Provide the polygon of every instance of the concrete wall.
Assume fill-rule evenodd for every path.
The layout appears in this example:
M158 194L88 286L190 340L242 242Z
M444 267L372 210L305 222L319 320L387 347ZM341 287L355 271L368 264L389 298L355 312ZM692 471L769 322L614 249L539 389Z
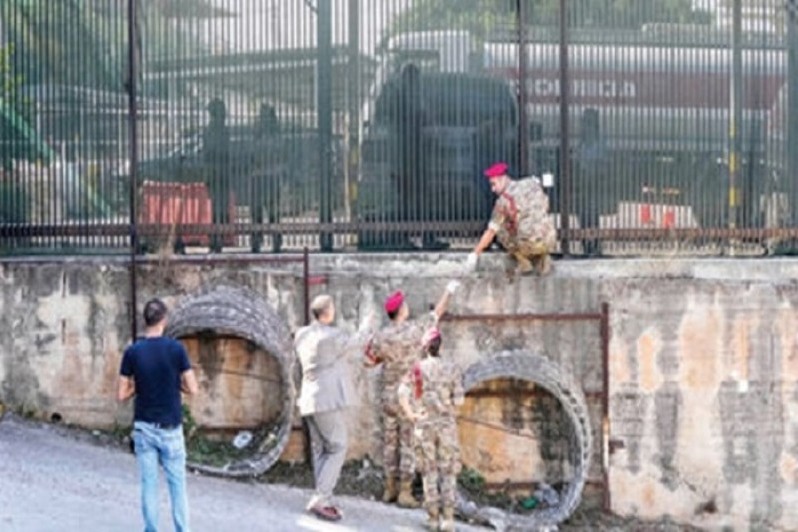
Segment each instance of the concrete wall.
M604 458L598 444L589 478L602 481L602 459L607 459L612 510L616 513L654 518L670 515L677 521L710 527L798 529L798 357L793 330L798 306L798 260L628 260L559 262L555 276L542 280L527 277L508 285L496 255L482 263L483 271L466 278L450 309L455 314L519 314L535 312L596 312L603 301L610 303L609 414L614 453ZM117 407L112 396L121 353L130 336L129 275L124 261L85 259L0 262L0 402L45 417L57 412L68 422L97 427L130 423L130 407ZM495 482L537 480L544 468L546 480L569 476L563 464L567 427L557 404L526 383L493 381L471 396L461 415L487 422L478 428L461 419L460 427L464 458ZM597 321L545 323L516 319L490 322L456 321L443 323L444 351L463 367L506 349L522 348L549 356L580 383L587 395L597 443L601 442L603 362ZM332 255L311 257L311 273L320 276L311 291L332 293L338 303L340 324L354 330L373 313L381 315L381 299L393 289L403 288L416 315L437 299L449 278L461 274L462 255ZM201 257L183 262L152 262L139 267L139 305L156 293L175 305L183 295L214 283L240 283L259 291L293 330L303 322L302 265L272 265L241 260L213 265ZM241 403L271 415L269 393L261 393L223 373L205 372L203 389L217 401L198 400L209 424L252 423ZM353 445L349 456L379 456L377 412L373 405L379 375L372 371L357 374L364 406L352 416ZM221 349L235 368L250 367L258 377L268 376L269 366L243 347ZM202 366L199 343L194 343L195 360Z

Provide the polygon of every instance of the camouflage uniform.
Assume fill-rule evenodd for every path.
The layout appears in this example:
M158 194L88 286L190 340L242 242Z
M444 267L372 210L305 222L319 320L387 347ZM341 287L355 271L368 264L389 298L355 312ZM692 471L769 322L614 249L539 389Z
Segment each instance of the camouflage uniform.
M548 273L550 266L549 254L556 244L556 231L549 213L549 200L538 179L533 177L515 181L510 181L506 189L496 201L488 228L495 231L498 240L518 263L519 270L523 273L531 271L533 267L541 274Z
M402 413L398 400L397 389L403 377L421 357L422 353L421 339L427 329L436 322L434 314L431 313L423 318L391 324L376 335L371 346L371 354L379 362L383 363L381 399L383 418L383 465L386 476L394 476L406 481L412 480L415 470L415 460L412 439L413 424Z
M460 462L456 420L456 407L464 403L464 391L460 372L449 362L438 357L430 356L420 361L416 362L403 379L397 394L409 397L413 409L424 417L415 424L414 441L417 451L418 465L423 477L424 491L424 507L436 514L439 507L452 510L455 504L456 492L456 479L460 469Z

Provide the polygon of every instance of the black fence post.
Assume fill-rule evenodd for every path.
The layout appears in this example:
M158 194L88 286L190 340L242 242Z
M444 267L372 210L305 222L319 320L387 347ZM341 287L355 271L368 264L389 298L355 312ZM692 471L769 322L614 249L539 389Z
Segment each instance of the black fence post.
M128 0L128 79L127 87L128 93L129 149L130 166L129 201L130 272L131 328L131 341L135 341L137 334L137 277L136 256L138 249L137 218L137 160L138 156L137 131L137 89L138 67L138 52L137 48L139 35L138 28L137 0Z
M786 18L788 30L787 96L787 105L786 142L783 148L787 155L787 177L791 218L790 222L793 228L798 220L798 185L794 177L798 174L798 149L794 149L798 142L798 0L786 0Z
M570 228L571 193L572 189L570 147L570 94L569 51L568 0L560 0L559 32L560 48L559 61L560 135L559 166L560 198L560 220L561 234L567 235ZM570 256L570 241L565 235L561 240L562 255Z
M519 172L521 176L529 175L529 121L527 112L528 94L527 80L528 60L528 39L527 35L528 15L528 2L524 0L517 0L517 26L519 51L518 56L518 67L519 77L518 81L519 121Z
M738 208L740 204L741 178L740 166L742 162L741 154L742 92L743 87L742 80L742 7L741 0L733 0L732 11L732 67L730 99L729 148L729 181L728 204L729 210L728 229L737 229L738 215ZM734 254L733 239L729 243L729 253Z
M332 31L331 0L320 0L317 4L317 37L318 55L316 88L320 167L320 196L319 200L320 214L320 224L330 224L332 220L332 182L331 153L332 131ZM327 230L322 229L320 236L320 250L326 252L332 251L333 245L332 233Z

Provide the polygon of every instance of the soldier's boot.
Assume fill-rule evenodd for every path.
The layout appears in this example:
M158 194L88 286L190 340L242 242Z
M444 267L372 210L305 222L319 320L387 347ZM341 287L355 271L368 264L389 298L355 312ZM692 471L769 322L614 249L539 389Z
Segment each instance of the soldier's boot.
M383 498L382 497L383 502L387 503L396 502L398 495L398 491L397 480L395 476L389 474L385 480Z
M440 526L439 530L443 532L455 532L454 507L443 507L443 514L442 518L440 522Z
M412 490L412 480L408 479L402 479L400 483L400 487L397 499L397 504L402 507L407 508L416 508L420 507L420 504L413 495Z
M551 273L552 269L552 261L550 255L545 254L533 256L531 261L535 271L540 277L545 276Z
M533 273L534 269L533 264L530 259L517 253L514 257L517 263L517 270L518 274L523 275L528 275Z
M428 515L426 525L429 530L434 531L439 531L440 521L439 510L437 506L426 509Z

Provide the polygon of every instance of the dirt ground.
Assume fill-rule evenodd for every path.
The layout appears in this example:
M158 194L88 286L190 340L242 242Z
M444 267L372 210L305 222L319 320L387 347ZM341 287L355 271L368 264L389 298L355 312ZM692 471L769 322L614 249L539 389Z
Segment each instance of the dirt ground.
M646 521L638 519L624 518L606 513L601 508L600 493L584 499L582 504L570 518L559 526L559 530L564 532L605 531L685 532L700 531L700 528L681 525L664 520L660 521ZM380 500L382 493L382 470L373 466L366 460L349 462L345 466L336 491L342 494L360 497L372 500ZM284 484L299 487L312 487L312 472L306 464L291 465L284 463L278 463L261 478L261 482ZM417 479L413 489L420 500L421 494L421 486Z
M568 520L560 525L559 531L651 531L660 532L683 531L697 531L702 529L679 525L666 520L656 521L646 521L638 519L623 518L605 513L601 508L600 494L593 494L583 498L582 504ZM382 470L367 459L348 462L345 466L335 493L346 495L372 501L379 501L382 494ZM120 449L129 452L129 440L128 431L124 429L109 432L84 429L49 423L49 427L60 435L95 445ZM256 481L263 484L280 485L301 488L311 488L313 483L312 472L307 464L290 464L279 461L265 474ZM414 486L417 497L421 498L421 486L418 479ZM34 421L27 421L32 424L42 424Z

